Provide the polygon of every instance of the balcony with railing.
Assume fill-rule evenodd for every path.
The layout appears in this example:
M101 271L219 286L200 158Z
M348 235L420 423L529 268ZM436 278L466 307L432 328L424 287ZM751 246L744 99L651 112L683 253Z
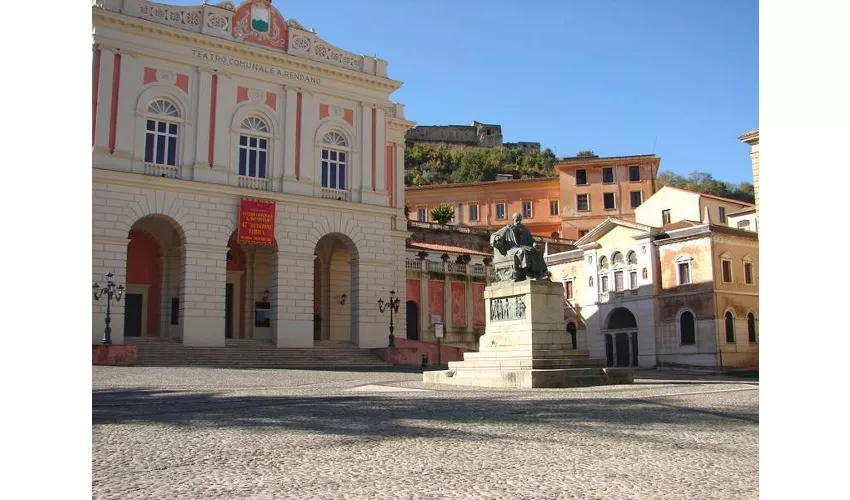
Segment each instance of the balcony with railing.
M406 259L405 265L406 269L416 271L421 271L422 269L421 261L416 259Z
M486 266L482 264L467 264L448 262L429 261L429 260L422 261L417 259L406 259L405 266L406 270L418 272L422 271L427 272L441 274L464 275L479 277L494 277L495 274L493 266ZM424 269L422 263L425 262Z
M271 185L270 180L266 178L255 177L247 176L240 175L238 179L238 186L242 188L262 190L269 190Z
M175 166L155 163L149 163L145 162L143 168L143 173L150 176L174 178L179 178L179 168Z
M321 187L321 197L324 199L328 199L344 201L351 201L351 193L346 190L325 187Z

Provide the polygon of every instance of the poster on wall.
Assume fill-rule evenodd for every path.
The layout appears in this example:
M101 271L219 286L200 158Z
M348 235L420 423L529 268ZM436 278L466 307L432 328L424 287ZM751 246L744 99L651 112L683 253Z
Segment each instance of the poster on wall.
M237 241L241 244L267 245L271 246L274 245L275 201L249 199L240 199L239 225L237 235Z

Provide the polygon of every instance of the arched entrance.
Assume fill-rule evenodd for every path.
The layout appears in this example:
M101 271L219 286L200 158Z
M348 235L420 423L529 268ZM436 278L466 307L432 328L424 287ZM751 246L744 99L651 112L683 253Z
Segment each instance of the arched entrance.
M357 343L358 339L357 325L359 318L359 299L358 284L359 255L354 242L343 233L328 233L316 243L314 267L314 340L352 342Z
M124 301L124 337L166 337L181 338L180 317L181 270L183 247L185 242L182 231L177 223L168 217L160 215L150 215L140 219L133 224L128 235L126 279L127 283Z
M239 243L237 232L233 232L227 244L226 266L224 331L226 339L249 339L272 340L271 323L272 308L271 304L272 274L276 267L277 246L275 240L271 246Z
M605 337L606 355L608 366L626 367L633 366L638 366L638 340L637 322L631 311L623 307L615 308L609 315L606 324L606 328L603 333Z
M407 339L414 340L419 340L419 313L417 303L410 300L406 302L406 333Z

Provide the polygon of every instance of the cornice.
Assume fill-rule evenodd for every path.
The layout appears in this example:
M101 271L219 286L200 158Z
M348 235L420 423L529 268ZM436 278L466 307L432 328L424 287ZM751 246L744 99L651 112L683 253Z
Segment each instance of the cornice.
M97 21L101 21L105 27L132 28L136 30L143 36L147 33L151 33L179 41L195 43L204 48L231 51L256 61L266 61L289 67L296 68L317 73L321 76L347 81L355 81L369 85L378 90L392 92L403 86L402 82L342 68L331 67L326 65L283 53L274 52L264 48L174 28L149 21L93 7L93 24L98 25Z
M157 177L140 174L96 168L92 168L92 181L141 188L160 189L169 191L210 196L260 198L290 205L297 205L320 209L331 209L346 213L391 217L399 212L396 208L382 206L297 195L272 191L263 191L220 184L170 178Z

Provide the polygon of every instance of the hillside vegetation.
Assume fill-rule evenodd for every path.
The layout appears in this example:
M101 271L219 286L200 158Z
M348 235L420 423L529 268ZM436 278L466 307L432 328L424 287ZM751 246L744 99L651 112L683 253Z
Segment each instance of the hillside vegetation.
M557 159L552 151L548 148L538 153L526 153L518 149L469 147L465 146L451 146L441 143L408 143L405 152L405 186L417 186L437 184L460 183L495 180L497 174L511 174L514 178L529 177L557 177L552 165Z
M405 152L405 186L418 186L440 184L464 183L495 180L497 174L511 174L516 180L523 177L540 178L553 178L557 176L553 166L558 159L549 147L539 152L525 152L521 149L491 148L451 145L436 143L408 142ZM666 185L708 194L754 203L754 186L748 182L742 182L737 185L712 178L712 174L704 172L694 172L686 177L664 170L657 176L656 183L657 190ZM592 151L581 151L576 155L589 157L596 156Z

